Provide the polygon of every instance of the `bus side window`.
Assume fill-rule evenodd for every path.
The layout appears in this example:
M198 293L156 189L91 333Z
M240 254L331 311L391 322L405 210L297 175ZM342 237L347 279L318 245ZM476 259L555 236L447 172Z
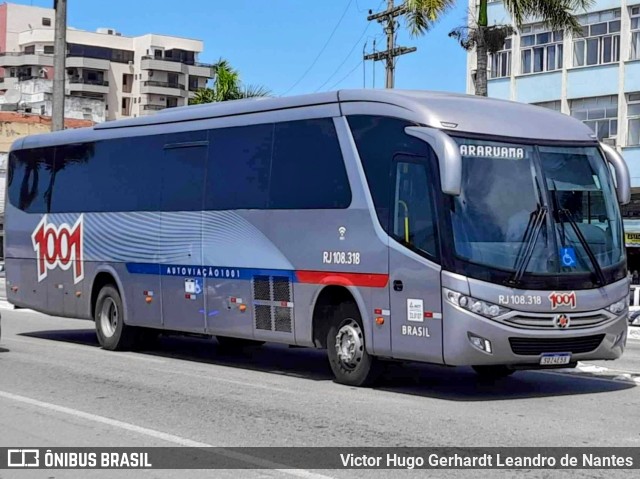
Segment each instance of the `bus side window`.
M396 239L433 257L437 257L437 235L436 222L432 200L432 192L426 166L420 162L406 161L397 161L395 165L395 190L392 223L392 234Z
M9 199L12 205L28 213L47 213L49 209L50 197L52 186L52 177L51 173L54 169L54 147L20 150L11 153L9 164Z

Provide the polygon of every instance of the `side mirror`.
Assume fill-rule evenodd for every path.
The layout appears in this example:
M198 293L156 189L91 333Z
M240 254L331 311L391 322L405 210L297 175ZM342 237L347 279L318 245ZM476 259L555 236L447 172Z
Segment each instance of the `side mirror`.
M460 195L462 182L462 160L457 143L448 135L442 131L437 129L425 127L406 127L405 132L409 135L413 136L429 144L438 157L441 182L441 188L443 193L455 196Z
M628 204L631 200L631 194L630 175L628 167L624 159L616 149L603 143L599 143L605 155L606 159L613 167L615 171L616 191L618 202L623 205Z

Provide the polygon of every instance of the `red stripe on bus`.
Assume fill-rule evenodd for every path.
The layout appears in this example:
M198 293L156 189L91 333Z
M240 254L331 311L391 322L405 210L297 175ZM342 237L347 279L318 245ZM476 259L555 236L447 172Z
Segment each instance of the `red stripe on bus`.
M320 284L327 284L347 286L372 287L382 288L387 286L389 277L387 274L350 273L327 272L321 271L297 271L296 274L299 283Z

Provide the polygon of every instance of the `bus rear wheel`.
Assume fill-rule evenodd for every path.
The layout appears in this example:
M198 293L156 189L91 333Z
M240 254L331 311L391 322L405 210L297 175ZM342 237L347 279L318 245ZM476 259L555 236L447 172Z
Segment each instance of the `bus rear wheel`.
M373 384L379 375L379 361L366 351L364 332L357 306L351 303L341 305L335 312L327 334L327 346L329 362L336 381L342 384L354 386L369 386Z
M484 365L480 366L471 366L474 370L481 378L488 379L498 379L506 377L511 375L516 371L503 365Z
M97 337L102 348L109 350L126 350L131 348L135 340L135 329L124 324L124 310L121 297L117 289L112 285L106 285L100 291L97 298L94 317Z

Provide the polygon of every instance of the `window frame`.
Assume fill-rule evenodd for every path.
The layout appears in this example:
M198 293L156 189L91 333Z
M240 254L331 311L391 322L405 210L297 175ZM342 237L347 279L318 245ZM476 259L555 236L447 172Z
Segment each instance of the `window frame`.
M629 105L636 105L640 106L640 93L626 93L627 107L627 137L626 146L640 146L640 110L638 113L629 115L628 110ZM638 123L638 140L635 144L631 142L631 122ZM636 99L632 99L632 95L636 95L639 97Z
M640 60L640 5L629 6L630 26L630 39L631 43L629 53L629 60ZM635 29L633 26L634 20L636 24ZM634 45L637 45L637 48L634 48Z
M620 24L621 13L620 9L614 9L605 11L581 15L578 19L583 28L583 37L574 38L572 48L572 68L577 68L601 65L613 64L620 61L620 42L621 28ZM588 63L590 50L589 45L589 41L595 42L596 56L596 63ZM603 33L592 33L592 29L603 24L607 24L607 31ZM576 49L581 44L581 58L578 57ZM608 39L611 45L605 49L605 44ZM610 60L606 61L604 59L608 53ZM618 24L616 29L612 28L612 24ZM595 18L590 20L590 16ZM611 18L608 17L612 14Z
M490 70L489 75L489 79L507 78L511 76L512 52L513 42L512 37L507 37L502 49L489 55L488 64ZM493 67L495 63L496 68Z
M520 45L520 75L525 75L562 70L565 55L564 48L564 31L554 31L547 29L542 29L544 24L530 25L528 32L522 35ZM538 71L535 70L535 51L540 49L542 50L542 69ZM549 49L553 47L555 67L549 69ZM538 37L542 35L548 35L548 41L538 43ZM529 69L525 72L525 53L529 53L528 65ZM533 37L533 42L529 45L524 45L524 40L529 37Z
M389 178L391 191L389 197L390 202L388 223L389 227L387 233L389 237L404 247L436 264L441 263L440 219L438 214L439 208L437 196L438 192L438 187L434 180L436 175L433 174L433 161L429 157L408 153L395 153L390 162L390 167ZM429 191L429 200L432 215L431 219L434 235L434 252L432 253L405 241L405 239L396 235L394 231L395 219L394 221L396 201L397 186L397 167L399 163L417 164L421 166L425 169L427 184Z
M581 98L570 100L569 109L569 114L574 118L578 119L594 131L600 141L606 138L610 138L617 137L618 133L618 120L619 116L618 105L618 95L604 95L604 96ZM598 133L599 127L599 123L608 122L608 135L600 137ZM574 106L574 102L583 102L588 101L593 102L595 99L596 105L591 105L587 106L579 105ZM607 116L609 108L615 108L616 112L615 116ZM605 99L614 100L602 105L598 103L598 99ZM597 116L594 112L604 109L604 116ZM612 133L612 126L615 121L615 133ZM591 123L595 123L596 129L591 128Z

